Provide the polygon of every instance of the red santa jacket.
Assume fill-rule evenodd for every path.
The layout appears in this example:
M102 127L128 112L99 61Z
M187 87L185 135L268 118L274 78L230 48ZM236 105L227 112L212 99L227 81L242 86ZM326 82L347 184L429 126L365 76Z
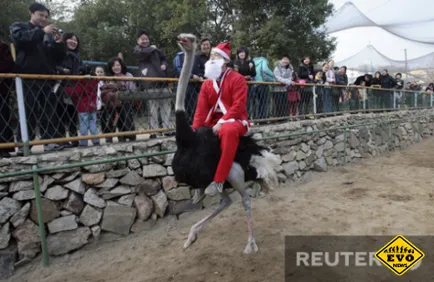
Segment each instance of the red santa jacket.
M92 112L96 112L96 105L98 84L98 80L80 80L75 83L74 87L66 87L65 89L67 94L73 98L79 113Z
M234 71L229 70L223 74L221 81L206 80L203 84L201 88L192 127L194 130L202 126L207 126L211 127L218 123L234 122L239 121L248 127L250 126L248 119L248 115L246 107L247 102L248 90L247 84L244 76ZM220 102L219 104L218 97L220 86L221 88L221 93Z

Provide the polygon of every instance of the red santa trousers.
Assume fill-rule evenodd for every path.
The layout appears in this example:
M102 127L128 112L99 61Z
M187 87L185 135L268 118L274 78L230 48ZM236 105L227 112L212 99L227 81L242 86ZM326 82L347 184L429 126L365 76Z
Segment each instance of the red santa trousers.
M247 133L247 127L240 122L236 121L232 122L223 123L218 133L220 140L220 145L222 153L216 172L214 178L214 182L224 182L228 176L233 164L238 147L239 143L239 138Z

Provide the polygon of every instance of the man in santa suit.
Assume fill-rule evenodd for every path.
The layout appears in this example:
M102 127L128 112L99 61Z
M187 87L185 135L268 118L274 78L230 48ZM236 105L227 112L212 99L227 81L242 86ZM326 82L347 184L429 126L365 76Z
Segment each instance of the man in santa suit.
M193 130L203 126L208 126L213 128L213 132L219 136L222 154L216 171L214 176L214 180L205 190L206 195L213 196L223 191L223 185L231 169L235 157L239 142L239 137L247 133L250 125L246 108L248 89L245 78L237 72L230 69L227 66L230 61L230 42L225 42L212 49L210 59L205 65L205 76L207 79L202 85L192 126ZM195 195L194 202L198 202L204 196L201 190L199 195Z

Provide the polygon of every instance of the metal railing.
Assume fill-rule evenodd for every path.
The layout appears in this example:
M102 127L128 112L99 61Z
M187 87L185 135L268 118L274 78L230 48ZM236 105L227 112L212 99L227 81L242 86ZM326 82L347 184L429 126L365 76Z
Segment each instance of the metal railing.
M113 142L115 137L120 141L133 141L148 135L155 137L161 133L169 135L174 132L174 103L178 79L173 78L67 76L33 75L23 74L0 74L0 151L9 151L19 147L24 155L29 155L32 146L45 145L45 150L60 149L66 145L71 146L87 145L90 139L94 145ZM247 108L250 120L256 125L310 118L318 118L348 113L376 112L433 107L433 96L429 93L402 90L316 84L294 84L288 87L278 83L262 82L248 82L248 97ZM186 113L192 123L201 86L199 82L191 81L187 88L186 103Z
M38 223L40 228L40 233L42 253L42 262L44 267L48 267L49 263L49 258L45 230L45 225L43 217L39 177L39 173L48 171L53 172L61 170L79 167L84 167L92 165L100 164L123 161L134 159L139 159L147 157L166 155L175 153L174 149L165 151L146 153L136 155L112 158L101 160L96 160L57 166L39 168L33 165L33 169L27 170L22 170L0 174L0 179L31 174L33 175L33 179L35 194L35 201L38 219ZM329 131L344 130L344 150L343 163L347 164L347 144L349 140L348 133L349 129L354 128L367 127L375 125L381 125L386 124L389 128L389 145L393 146L392 125L395 123L404 122L416 122L417 124L416 129L418 137L416 142L420 143L420 119L434 115L430 114L408 119L390 119L383 121L349 125L339 126L318 130L295 132L278 135L268 136L256 139L259 141L275 140L280 139L285 139L298 136L311 135Z

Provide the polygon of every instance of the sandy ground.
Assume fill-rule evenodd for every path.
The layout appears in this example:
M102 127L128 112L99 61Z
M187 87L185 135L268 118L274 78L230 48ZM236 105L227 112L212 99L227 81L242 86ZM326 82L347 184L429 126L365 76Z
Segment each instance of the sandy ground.
M255 236L260 249L259 253L247 256L242 253L247 242L247 230L245 213L238 201L201 231L195 244L184 252L182 247L191 225L210 211L206 210L183 216L178 220L172 217L161 221L152 231L143 231L123 239L112 237L103 238L68 256L50 259L50 268L42 268L40 259L17 270L15 275L10 281L186 281L284 281L284 235L395 235L402 233L409 235L428 235L434 233L432 198L434 187L434 140L428 140L414 146L410 149L343 167L339 167L322 174L316 174L310 182L297 185L290 185L277 189L264 198L254 200L252 205Z

